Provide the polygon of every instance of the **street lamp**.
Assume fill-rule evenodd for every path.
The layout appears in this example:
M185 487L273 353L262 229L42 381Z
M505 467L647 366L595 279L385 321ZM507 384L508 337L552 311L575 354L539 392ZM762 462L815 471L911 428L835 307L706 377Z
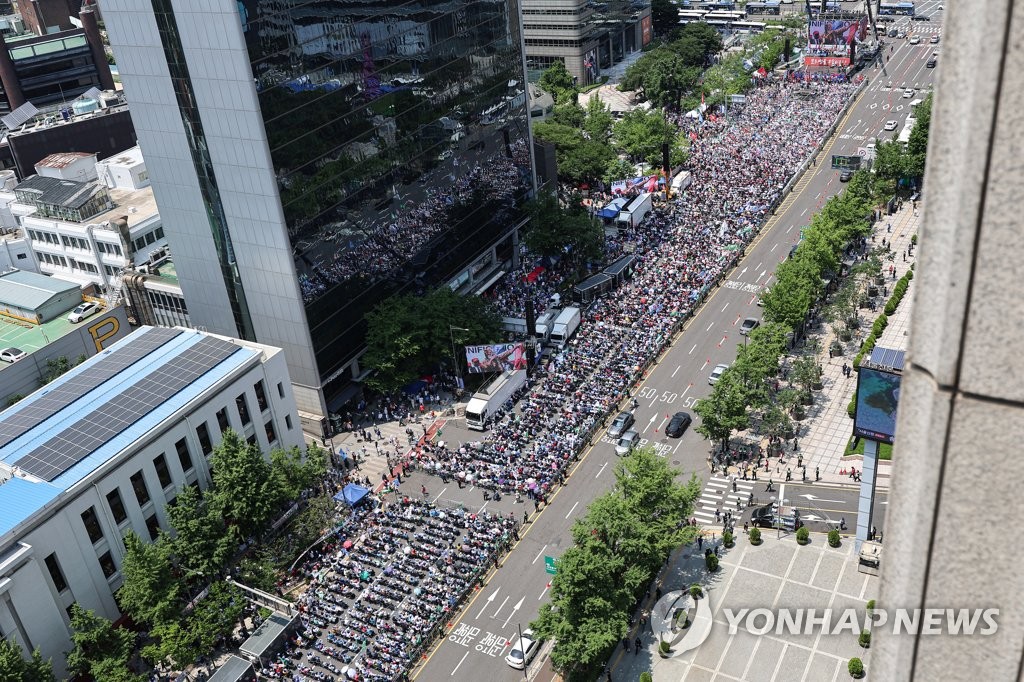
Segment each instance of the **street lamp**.
M458 361L455 349L454 332L456 330L469 333L469 329L449 325L453 364L453 369L456 371L458 380L457 379L458 388L463 388L462 373L461 368Z

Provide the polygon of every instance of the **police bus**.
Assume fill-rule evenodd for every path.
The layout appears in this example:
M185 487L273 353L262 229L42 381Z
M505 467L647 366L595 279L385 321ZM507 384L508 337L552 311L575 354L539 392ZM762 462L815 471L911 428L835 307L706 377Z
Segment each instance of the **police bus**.
M915 12L915 7L913 2L902 2L890 3L882 2L879 6L879 15L895 15L914 16Z
M748 16L761 15L781 15L781 5L779 0L770 0L766 2L750 2L745 7Z

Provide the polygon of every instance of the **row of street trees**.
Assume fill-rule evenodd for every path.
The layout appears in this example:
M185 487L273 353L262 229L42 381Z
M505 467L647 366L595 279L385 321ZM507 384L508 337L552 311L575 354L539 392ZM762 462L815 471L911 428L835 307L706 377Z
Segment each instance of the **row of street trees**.
M131 532L124 537L125 555L120 569L124 581L116 596L123 612L149 631L150 640L142 650L143 659L181 669L212 651L219 639L229 636L243 614L245 599L237 588L221 579L243 541L262 537L275 517L305 490L316 486L326 473L326 453L312 444L304 456L297 448L274 450L268 463L259 449L228 429L210 456L212 484L203 495L196 486L184 486L166 510L172 533L161 533L155 542L148 542ZM67 658L69 673L92 676L99 682L134 682L146 678L131 672L128 665L135 649L135 636L130 630L114 627L110 621L75 604L71 620L73 648ZM189 608L199 588L208 583L208 593ZM6 680L3 659L0 655L0 680Z
M804 231L804 237L793 256L776 267L776 283L762 296L765 323L751 332L745 345L738 349L736 361L724 372L708 397L698 401L694 409L701 418L697 431L725 448L733 434L756 425L760 434L775 439L788 437L793 431L792 418L803 418L804 407L812 402L812 390L820 386L821 372L816 357L806 355L795 362L789 372L789 386L778 391L774 387L789 334L802 334L807 317L824 295L825 281L838 277L842 252L848 244L870 233L870 215L877 202L878 193L887 189L886 183L865 172L859 172L848 185L845 192L831 198ZM824 311L826 317L847 316L846 308L835 304Z
M572 528L573 545L558 559L557 572L551 583L550 598L531 627L539 637L555 642L551 655L553 665L570 681L591 679L618 642L627 634L629 615L673 550L695 539L695 529L686 523L701 488L695 476L684 485L675 481L680 472L669 467L665 459L657 456L651 447L635 450L615 465L615 484L609 492L595 499L582 517L577 519Z

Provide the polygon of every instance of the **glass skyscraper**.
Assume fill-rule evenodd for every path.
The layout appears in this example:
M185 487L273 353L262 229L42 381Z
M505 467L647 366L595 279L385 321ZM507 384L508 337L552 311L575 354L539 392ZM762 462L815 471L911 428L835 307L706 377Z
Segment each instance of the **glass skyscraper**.
M515 230L525 220L520 206L534 188L518 0L203 0L105 0L103 13L192 318L197 325L285 348L301 411L317 414L361 374L357 359L364 346L366 312L385 297L445 285L471 294L516 256Z

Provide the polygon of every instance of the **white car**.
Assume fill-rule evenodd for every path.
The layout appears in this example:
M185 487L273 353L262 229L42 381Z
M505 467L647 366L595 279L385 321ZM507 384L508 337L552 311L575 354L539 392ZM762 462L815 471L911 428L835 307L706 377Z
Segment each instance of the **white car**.
M898 126L898 122L895 120L890 120L885 123L884 130L887 131L895 131Z
M91 315L99 311L100 307L98 303L94 302L83 302L74 309L67 317L68 321L72 323L77 323L82 321Z
M908 99L913 97L915 93L916 92L912 89L906 89L903 93L903 98Z
M730 366L727 364L718 364L712 371L709 377L709 384L713 385L716 384L724 372Z
M615 446L615 451L617 455L626 456L639 444L640 439L640 435L636 430L630 429L624 433Z
M913 45L917 45L920 44L921 40L920 36L916 35L912 35L909 40L909 44Z
M0 360L10 363L14 363L27 357L27 353L20 349L14 347L10 347L0 351Z
M506 663L511 667L518 670L524 670L529 664L536 654L539 649L539 642L533 636L533 631L528 629L522 632L521 636L517 641L513 643L512 648L505 659Z

